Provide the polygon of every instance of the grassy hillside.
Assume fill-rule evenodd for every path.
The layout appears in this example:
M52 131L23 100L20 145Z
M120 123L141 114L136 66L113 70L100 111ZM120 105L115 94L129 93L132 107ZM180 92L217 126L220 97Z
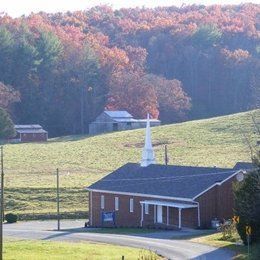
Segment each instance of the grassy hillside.
M87 193L84 188L111 171L127 162L136 162L140 161L142 148L144 140L144 129L107 134L91 137L67 137L52 139L47 143L31 144L7 144L4 148L6 196L6 210L24 214L55 213L55 188L56 182L55 173L56 168L60 168L62 212L74 213L87 212ZM170 164L228 167L233 167L237 161L250 161L250 152L244 140L242 131L254 142L256 138L251 117L252 112L260 123L260 109L249 112L204 120L193 121L177 124L157 127L152 129L152 136L158 163L163 163L164 144L168 144Z

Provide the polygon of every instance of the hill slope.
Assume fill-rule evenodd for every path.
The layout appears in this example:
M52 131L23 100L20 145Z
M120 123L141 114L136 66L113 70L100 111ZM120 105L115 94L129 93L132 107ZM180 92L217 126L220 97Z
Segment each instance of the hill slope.
M67 137L52 139L47 143L9 144L5 145L5 167L6 201L7 211L13 211L24 214L55 213L56 180L55 173L56 168L60 168L61 196L61 208L63 212L72 213L87 212L87 193L83 188L127 162L136 162L140 161L142 148L144 140L144 129L120 132L91 137ZM243 138L243 132L254 142L255 138L251 114L253 113L260 123L260 110L203 120L193 121L172 125L161 126L152 129L152 137L158 164L163 162L164 144L168 144L170 164L228 167L233 167L237 161L250 161L250 152Z

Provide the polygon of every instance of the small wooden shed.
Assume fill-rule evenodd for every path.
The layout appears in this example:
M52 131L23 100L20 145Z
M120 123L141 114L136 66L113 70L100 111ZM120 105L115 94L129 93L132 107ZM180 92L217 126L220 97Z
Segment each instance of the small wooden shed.
M48 133L47 131L43 129L41 125L36 124L34 125L15 125L16 135L13 141L20 142L46 142L48 139Z

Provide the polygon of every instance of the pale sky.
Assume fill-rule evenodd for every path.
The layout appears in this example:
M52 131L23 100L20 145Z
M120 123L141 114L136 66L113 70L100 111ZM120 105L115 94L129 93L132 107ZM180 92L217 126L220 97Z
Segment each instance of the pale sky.
M206 5L215 4L237 4L249 2L256 3L260 4L260 0L253 0L249 1L245 0L186 0L0 0L0 13L2 12L7 13L15 18L24 14L27 15L33 12L37 12L42 11L54 13L55 12L60 12L80 10L84 10L94 6L102 4L106 4L111 5L114 9L118 9L124 7L134 7L138 6L140 7L144 6L148 7L165 6L172 6L170 5L180 6L184 3L185 4L202 4Z

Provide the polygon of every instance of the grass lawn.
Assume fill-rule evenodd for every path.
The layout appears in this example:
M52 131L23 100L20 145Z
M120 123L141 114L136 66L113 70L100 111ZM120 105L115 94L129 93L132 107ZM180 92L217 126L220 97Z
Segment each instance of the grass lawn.
M62 260L68 259L73 260L73 259L78 260L82 259L87 260L110 259L117 260L115 259L121 260L123 255L127 259L146 259L141 256L151 257L148 259L155 259L153 260L161 259L160 257L149 251L140 249L103 244L85 243L54 242L46 241L26 241L9 241L4 244L4 260L45 260L49 259Z
M87 217L88 206L87 201L87 193L85 187L98 180L118 167L128 162L140 162L142 148L144 140L144 128L138 130L119 132L90 137L86 136L72 136L53 139L46 143L8 144L4 145L5 182L6 190L5 196L6 202L6 212L15 212L19 214L34 216L38 214L54 214L56 207L56 178L55 174L56 168L60 168L61 204L61 210L64 215L82 216ZM252 142L256 141L251 116L252 112L260 122L260 110L210 119L193 121L177 124L156 127L152 129L153 142L158 163L163 163L164 153L164 144L168 145L170 164L181 165L231 167L238 161L250 161L250 152L242 134L244 132Z
M239 260L246 259L255 260L259 260L260 258L260 243L250 246L250 258L248 258L247 250L247 246L237 244L238 242L240 243L241 242L239 238L238 234L235 234L233 238L227 240L223 240L222 235L222 233L216 233L214 234L197 237L190 239L191 241L195 242L209 245L214 246L220 248L226 248L235 251L235 256L233 259Z

